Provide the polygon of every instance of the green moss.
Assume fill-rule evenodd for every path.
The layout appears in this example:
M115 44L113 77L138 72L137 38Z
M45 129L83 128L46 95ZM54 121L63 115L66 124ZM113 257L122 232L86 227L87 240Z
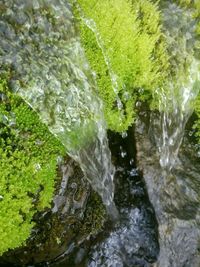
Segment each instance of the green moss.
M38 211L42 211L45 207L49 207L54 193L54 186L57 173L57 159L58 155L63 155L65 151L63 146L57 140L48 130L46 126L40 122L38 115L19 97L10 92L5 80L0 80L0 166L1 170L0 183L0 255L9 249L15 248L23 244L29 236L34 225L32 221L33 215Z
M77 234L85 238L86 238L91 235L95 235L102 231L104 226L105 221L108 219L108 216L105 208L100 197L96 192L92 191L87 203L87 206L84 214L84 218L81 223L76 225L77 230Z
M79 2L83 15L79 9L82 18L80 21L80 32L82 42L85 48L86 54L93 70L96 72L99 94L104 103L104 111L109 129L120 132L126 130L133 123L135 116L135 103L139 95L143 99L147 96L151 95L152 91L160 85L167 75L168 63L168 59L165 46L160 28L160 16L157 5L147 0L135 0L131 1L117 0L104 1L86 0L79 0ZM92 22L88 20L84 21L83 17L86 19L91 19L96 23L91 31ZM140 95L138 88L143 88L143 94ZM122 108L117 107L120 102ZM90 23L89 27L85 25Z

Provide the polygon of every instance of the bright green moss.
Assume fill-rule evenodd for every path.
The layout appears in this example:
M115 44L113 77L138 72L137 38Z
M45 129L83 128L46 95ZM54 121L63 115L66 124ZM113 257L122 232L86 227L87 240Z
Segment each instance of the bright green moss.
M23 244L29 236L34 225L32 221L33 215L38 211L42 211L45 207L49 207L53 196L55 180L57 173L56 169L57 165L57 159L58 155L63 155L65 151L63 147L57 140L48 130L46 126L40 122L38 115L26 104L17 96L9 92L7 85L5 80L0 80L0 167L1 171L0 182L0 255L9 249L15 248Z
M100 97L103 99L105 116L108 124L109 129L120 132L126 130L133 123L135 115L135 103L139 95L143 99L147 96L151 95L152 91L160 85L167 75L168 63L168 58L165 52L166 50L160 29L160 16L157 5L147 0L135 0L131 1L117 0L104 1L88 0L79 0L81 11L79 10L82 18L80 25L81 40L85 48L86 53L92 68L96 73ZM143 94L139 94L139 88L142 88ZM121 104L121 110L117 107Z

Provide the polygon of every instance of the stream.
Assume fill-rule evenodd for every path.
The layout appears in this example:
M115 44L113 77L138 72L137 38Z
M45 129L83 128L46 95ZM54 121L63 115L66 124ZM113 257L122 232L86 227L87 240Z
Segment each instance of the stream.
M9 87L40 115L41 121L47 125L51 133L62 142L70 159L66 159L66 165L61 166L59 170L62 174L62 180L58 195L54 199L51 214L57 214L62 207L61 222L65 224L64 214L74 222L62 228L61 237L67 232L66 228L78 226L83 222L88 200L94 191L98 193L100 200L107 209L108 219L101 209L102 228L98 231L81 237L76 244L74 236L65 243L57 239L58 244L62 242L62 252L55 252L55 257L43 260L36 261L34 255L31 259L31 263L27 264L27 259L20 264L20 253L25 254L23 250L17 254L18 262L11 260L0 257L0 267L170 267L200 267L200 166L199 162L200 148L196 146L194 134L191 129L193 105L200 88L200 62L190 52L194 48L195 22L191 17L190 11L186 12L171 1L164 1L162 6L164 31L172 54L176 58L184 57L189 67L184 78L177 73L177 82L169 81L165 88L157 88L155 95L159 99L158 111L152 111L144 102L138 109L138 117L134 125L121 134L108 131L103 112L103 104L98 95L98 90L94 74L90 68L80 41L76 24L68 1L62 0L27 1L21 0L1 0L0 6L3 11L0 17L0 61L1 65L0 74L10 73ZM117 95L117 78L113 72L101 39L96 28L95 22L83 16L82 19L93 32L102 51L109 70L113 88ZM85 189L78 202L75 197L79 186ZM78 176L80 181L70 182L70 175ZM68 196L72 194L73 204L70 211ZM116 105L120 111L121 102L117 98ZM47 211L41 216L50 215ZM72 174L73 168L79 170ZM181 63L174 61L174 65Z
M106 224L104 233L99 235L96 239L84 243L74 251L73 255L69 257L65 256L55 263L50 264L51 267L78 266L87 267L110 267L114 266L121 267L125 266L130 267L150 267L152 263L156 261L159 253L158 232L158 226L153 208L149 200L143 179L136 167L135 148L134 141L134 130L130 129L127 135L111 134L109 135L110 145L114 163L116 168L115 181L116 189L115 198L115 202L119 212L119 221L115 224L109 222ZM129 146L131 142L133 146Z
M1 35L0 45L1 49L0 60L5 69L11 69L14 74L10 79L10 83L12 90L21 96L32 108L38 112L43 122L48 125L49 129L64 145L69 155L79 163L85 175L95 190L99 193L111 216L116 217L117 213L113 200L114 192L113 178L114 170L111 160L106 133L106 126L103 115L101 102L94 90L95 86L94 78L87 62L76 31L74 19L67 1L28 1L18 0L16 1L2 1L1 4L5 10L0 19ZM92 156L88 151L93 151Z
M154 132L157 145L160 156L160 165L165 169L171 170L177 163L179 149L181 145L184 134L185 126L194 109L194 102L200 90L200 74L199 69L200 63L193 53L195 45L195 30L196 24L195 19L192 19L192 13L180 7L171 1L170 1L163 4L162 9L163 14L162 17L163 26L170 53L172 54L171 59L174 69L179 64L181 66L176 80L169 81L165 88L159 88L156 92L158 98L160 115L158 118L152 118L151 123L154 128L153 132ZM184 65L188 65L186 69ZM182 70L184 74L181 73Z

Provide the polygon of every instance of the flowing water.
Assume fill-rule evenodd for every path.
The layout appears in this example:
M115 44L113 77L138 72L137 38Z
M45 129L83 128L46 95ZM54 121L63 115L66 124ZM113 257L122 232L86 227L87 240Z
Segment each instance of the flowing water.
M200 253L199 249L200 231L200 168L199 159L194 145L187 141L191 128L189 124L186 125L186 129L182 144L179 151L179 160L176 165L170 171L163 171L163 167L159 165L159 156L156 152L155 140L150 127L149 117L150 113L148 109L146 111L144 106L137 122L136 130L137 158L138 168L142 171L148 191L149 198L154 208L158 222L160 252L157 261L152 267L200 267ZM190 121L191 124L194 122Z
M104 60L108 69L108 72L109 74L112 87L113 90L116 96L116 100L118 109L121 110L123 106L123 105L118 95L119 91L118 78L112 68L109 57L107 56L107 52L103 41L101 35L98 30L96 24L94 20L85 16L83 11L77 2L75 1L76 6L79 11L81 18L83 22L93 33L96 39L98 45L102 52L102 54L104 58Z
M160 165L164 168L171 170L176 163L179 149L183 138L185 126L189 118L193 111L193 103L199 91L200 85L200 70L199 72L200 62L194 57L195 43L195 21L192 17L191 11L187 11L179 7L175 4L170 2L164 5L162 17L166 39L168 44L171 57L171 62L174 69L178 68L180 69L176 75L176 77L167 84L164 89L160 88L156 91L159 102L160 119L153 119L155 126L155 132L160 158Z
M96 88L94 79L86 60L77 34L73 16L68 1L63 0L47 0L43 1L37 0L18 0L14 1L8 0L1 0L0 5L1 14L0 19L0 53L1 73L7 72L10 78L9 84L13 91L20 95L39 115L42 121L48 125L49 129L64 145L67 151L80 165L84 173L94 189L100 194L104 203L107 207L110 213L116 216L116 211L113 200L114 192L113 180L114 168L111 162L111 158L106 133L106 126L103 117L102 108L102 104L95 92Z
M64 0L1 0L0 9L0 74L9 73L10 80L9 84L13 91L20 95L40 116L42 121L48 125L49 129L64 145L67 151L80 165L85 175L93 187L100 195L109 212L115 217L117 213L113 200L114 196L114 187L113 182L114 168L111 162L111 157L106 134L106 126L103 118L102 105L95 92L97 91L95 80L86 60L77 34L73 16L68 2ZM116 177L116 192L115 201L119 210L120 220L116 226L108 228L97 243L90 246L88 250L80 246L75 257L73 264L68 266L106 266L150 267L159 254L158 233L158 227L154 212L147 196L144 183L135 165L135 156L136 151L129 153L132 142L125 136L111 139L117 168ZM174 67L187 65L185 75L177 75L177 80L169 82L164 89L157 89L161 117L157 118L153 117L155 138L160 156L160 165L170 171L176 163L179 149L182 141L186 123L193 110L193 101L198 94L200 77L199 70L199 62L191 52L195 43L195 22L192 18L191 12L180 8L176 4L168 3L163 6L163 23ZM189 191L182 181L171 175L171 180L167 187L162 184L160 176L156 174L156 178L149 179L148 175L145 176L152 202L156 210L156 214L159 224L161 251L160 255L165 259L161 263L169 261L168 253L175 264L170 266L179 267L179 254L184 258L181 245L177 244L174 248L182 252L176 254L173 250L173 245L180 240L187 247L197 246L195 237L200 233L196 227L196 207L199 202L195 189L199 187L199 174L195 181L198 186L190 186L194 190ZM117 96L117 77L113 72L102 41L94 22L82 16L83 21L94 33L98 44L101 49L108 68L113 88L116 93L118 108L121 109L121 103ZM172 192L174 185L173 179L183 186ZM67 266L64 258L64 262L52 263L52 266ZM182 237L183 232L190 242L192 233L193 243L187 243ZM148 150L147 154L152 161L153 156ZM144 146L139 152L145 150L148 146ZM188 200L192 196L191 206ZM175 224L177 220L179 224L177 229ZM174 199L169 197L174 192ZM156 190L150 190L154 185ZM183 177L184 170L180 169ZM185 177L184 181L191 181ZM154 184L157 178L159 183ZM177 191L179 196L176 201ZM173 59L178 58L178 62ZM171 235L175 241L171 240Z
M148 198L143 179L136 168L134 134L133 129L130 129L127 135L111 134L109 136L110 145L114 162L116 167L115 179L116 187L115 202L119 212L119 216L120 220L113 226L109 221L106 225L104 230L98 237L83 244L75 249L72 255L61 257L59 261L50 264L51 267L126 267L150 267L156 260L159 254L158 231L158 227L153 208Z

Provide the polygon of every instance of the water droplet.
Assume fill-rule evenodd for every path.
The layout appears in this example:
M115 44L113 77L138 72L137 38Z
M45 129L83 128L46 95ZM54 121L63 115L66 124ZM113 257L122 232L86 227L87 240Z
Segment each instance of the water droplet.
M122 158L125 158L127 154L127 152L123 151L121 153Z
M144 89L142 88L140 88L139 91L140 94L143 94L144 93Z
M136 107L140 107L141 106L141 102L139 101L136 102Z
M190 131L189 134L189 136L192 136L193 135L193 131Z
M35 163L35 167L36 171L39 171L41 168L41 166L38 162L36 165Z
M131 174L129 175L133 177L138 175L137 171L138 170L134 168L129 172Z
M121 138L126 138L128 136L127 132L122 132L121 136L123 137Z

